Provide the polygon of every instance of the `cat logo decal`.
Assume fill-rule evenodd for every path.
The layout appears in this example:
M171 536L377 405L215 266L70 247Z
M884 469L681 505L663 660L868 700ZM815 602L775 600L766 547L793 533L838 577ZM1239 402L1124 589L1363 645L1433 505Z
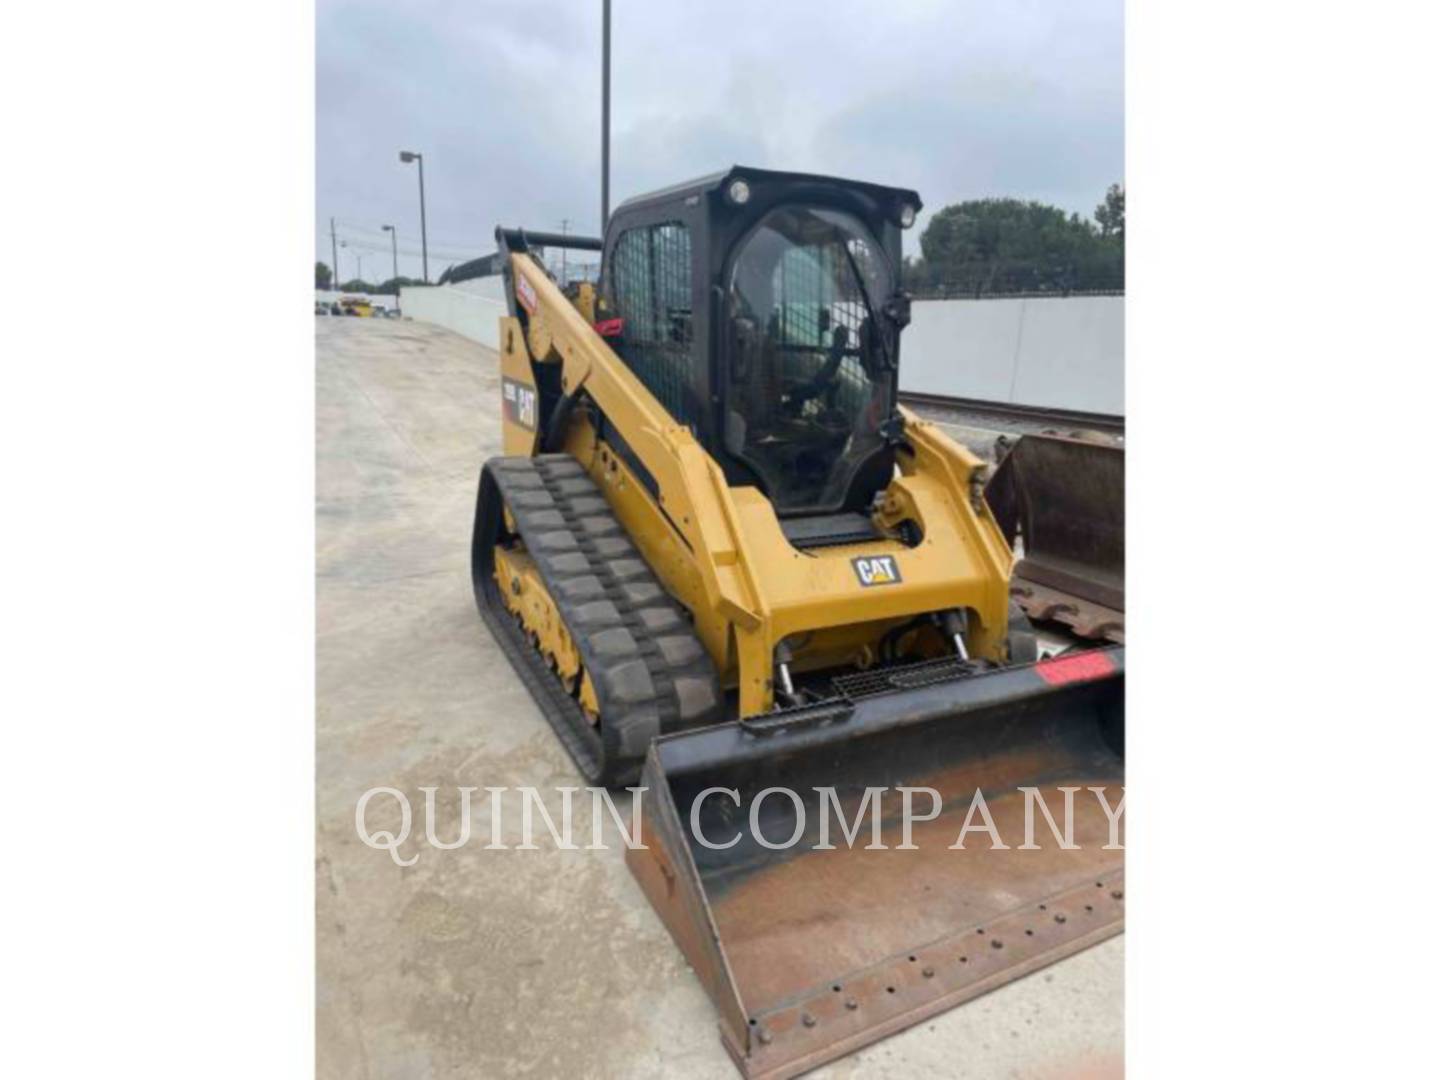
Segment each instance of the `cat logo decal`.
M852 559L852 566L862 586L867 587L900 583L902 579L894 556L863 556Z

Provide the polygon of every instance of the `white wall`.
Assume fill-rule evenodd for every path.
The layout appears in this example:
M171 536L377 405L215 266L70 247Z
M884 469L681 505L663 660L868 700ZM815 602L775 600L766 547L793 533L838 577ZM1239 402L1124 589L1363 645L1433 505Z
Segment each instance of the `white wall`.
M912 308L912 322L902 335L901 390L977 400L1124 415L1124 297L1117 297L1044 298L915 301ZM401 288L401 311L405 316L439 325L491 348L498 348L498 319L506 313L501 277L493 276L445 286Z
M404 316L438 325L493 349L499 347L499 319L507 313L502 280L499 276L489 276L452 285L401 287L400 309Z
M1124 297L1073 297L1004 299L914 301L911 323L901 337L901 391L1119 415L1124 415Z

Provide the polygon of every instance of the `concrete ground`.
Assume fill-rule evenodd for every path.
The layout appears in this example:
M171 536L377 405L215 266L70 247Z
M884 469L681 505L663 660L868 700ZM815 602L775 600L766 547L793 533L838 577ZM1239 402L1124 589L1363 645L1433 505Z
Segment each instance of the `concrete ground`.
M536 786L559 821L558 787L580 785L567 757L477 617L468 580L468 544L478 464L499 450L499 382L495 354L438 328L413 322L317 317L317 1065L320 1078L730 1078L737 1075L721 1046L708 999L625 868L622 850L557 851L547 839L540 850L517 851L519 816L506 792L503 840L512 850L485 850L491 829L486 793L476 792L471 843L447 852L411 838L401 847L404 869L357 837L355 806L367 789L385 785L406 794L415 808L412 830L424 836L423 787L438 787L437 839L458 835L457 788ZM1116 938L820 1070L817 1078L911 1075L1037 1078L1121 1075L1123 1034L1123 939ZM370 829L400 828L396 806L382 796L368 810ZM589 803L580 803L575 818L577 836L590 837Z

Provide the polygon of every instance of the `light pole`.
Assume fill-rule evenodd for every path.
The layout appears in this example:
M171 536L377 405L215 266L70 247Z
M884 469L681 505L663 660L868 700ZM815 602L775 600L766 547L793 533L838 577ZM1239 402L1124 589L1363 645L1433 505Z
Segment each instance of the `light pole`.
M610 158L610 55L611 0L603 0L602 90L602 185L601 189L602 209L600 224L602 236L608 222Z
M356 263L356 280L360 282L362 286L364 285L362 262L363 256L357 251L352 249L351 253ZM347 241L340 241L340 247L349 249L350 247Z
M423 162L423 157L421 153L401 150L399 154L400 162L407 163L418 162L419 178L420 206L422 241L422 276L424 281L428 286L428 250L425 211L425 204Z
M398 297L398 251L397 232L393 225L386 224L381 226L382 230L390 232L392 239L392 261L393 277L397 291Z
M561 249L562 255L562 265L561 284L563 289L568 284L567 261L567 251L566 247L562 245ZM561 226L562 238L568 236L568 229L569 219L562 219Z

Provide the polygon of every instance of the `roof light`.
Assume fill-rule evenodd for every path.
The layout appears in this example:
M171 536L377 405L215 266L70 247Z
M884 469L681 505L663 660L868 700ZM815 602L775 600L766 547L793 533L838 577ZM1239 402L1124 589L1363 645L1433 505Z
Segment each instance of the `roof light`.
M914 225L916 218L916 209L914 204L906 203L901 206L899 217L899 224L904 229L909 229Z
M735 205L743 205L750 199L750 185L743 179L737 178L730 183L727 190L728 197Z

